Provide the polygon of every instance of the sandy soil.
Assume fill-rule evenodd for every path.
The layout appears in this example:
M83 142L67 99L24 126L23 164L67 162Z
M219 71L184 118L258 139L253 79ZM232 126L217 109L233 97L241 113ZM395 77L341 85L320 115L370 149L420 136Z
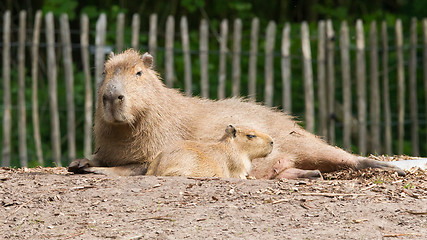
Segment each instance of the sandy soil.
M427 173L421 170L409 171L406 177L398 177L395 173L376 170L356 171L348 170L324 175L324 180L250 180L203 178L137 176L133 177L114 177L90 174L84 175L76 175L68 173L65 168L48 168L18 169L0 168L0 238L5 239L425 239L427 235Z

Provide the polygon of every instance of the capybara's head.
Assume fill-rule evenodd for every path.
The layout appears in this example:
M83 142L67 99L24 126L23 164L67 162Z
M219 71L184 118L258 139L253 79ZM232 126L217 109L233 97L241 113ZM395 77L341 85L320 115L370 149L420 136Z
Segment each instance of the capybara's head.
M250 159L265 157L271 153L273 149L273 139L268 135L262 132L243 126L235 126L230 124L226 127L225 134L223 138L227 139L231 142L234 143L241 153L247 154Z
M146 53L142 55L133 49L130 49L118 55L111 54L109 59L105 62L104 79L100 86L98 94L98 110L101 116L104 121L111 124L131 124L135 122L138 116L143 115L148 103L151 98L155 97L157 89L161 88L161 84L159 80L156 72L152 70L153 64L153 58L150 54Z

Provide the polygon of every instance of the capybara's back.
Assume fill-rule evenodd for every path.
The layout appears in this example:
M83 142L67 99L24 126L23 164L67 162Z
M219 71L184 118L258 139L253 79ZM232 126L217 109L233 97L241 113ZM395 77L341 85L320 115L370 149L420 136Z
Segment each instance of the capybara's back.
M189 141L181 141L178 145L168 148L160 153L151 164L146 175L209 177L245 178L251 168L251 161L256 158L266 157L273 150L273 140L269 135L247 127L229 125L226 129L223 137L217 142Z

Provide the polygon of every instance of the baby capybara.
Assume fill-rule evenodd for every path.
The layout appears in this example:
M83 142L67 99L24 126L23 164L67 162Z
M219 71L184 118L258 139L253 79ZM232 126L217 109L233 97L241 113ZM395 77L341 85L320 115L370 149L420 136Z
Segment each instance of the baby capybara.
M273 148L273 139L268 135L247 127L229 125L226 129L223 137L217 142L183 141L162 151L154 160L148 168L147 175L166 176L181 176L238 178L245 179L251 168L253 159L265 157L270 154Z

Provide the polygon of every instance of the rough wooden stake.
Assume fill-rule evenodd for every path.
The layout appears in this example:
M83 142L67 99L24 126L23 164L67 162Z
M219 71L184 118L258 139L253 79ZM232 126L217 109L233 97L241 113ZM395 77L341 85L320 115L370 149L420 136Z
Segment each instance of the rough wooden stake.
M371 152L372 153L381 154L382 152L380 141L381 132L380 129L380 95L378 71L378 41L376 21L372 21L370 28L370 39L369 37L370 50L370 102L369 106L370 110L370 123L371 121L370 130L370 134L372 138Z
M9 10L4 13L3 18L3 41L2 54L3 56L2 61L3 95L3 131L2 154L2 166L9 167L11 158L11 130L12 126L11 111L11 98L10 75L10 54L11 22L11 14Z
M45 17L46 31L47 49L48 83L49 98L50 110L51 132L52 150L52 158L54 162L58 167L62 166L61 159L60 135L59 118L58 108L57 89L57 72L55 48L54 20L52 12L49 12Z
M314 108L314 100L313 79L312 60L311 53L310 40L308 26L307 22L303 22L301 26L302 54L303 52L303 68L304 86L305 108L305 128L310 132L314 133L314 117L315 113Z
M317 51L318 49L317 58L317 74L318 96L318 103L319 121L317 134L321 136L327 138L328 132L327 122L328 118L327 102L326 89L326 51L326 26L324 21L319 21L318 26L318 44Z
M206 19L202 19L200 25L200 45L199 49L200 53L200 64L201 70L200 68L201 82L201 96L205 98L209 98L209 65L209 38L208 23Z
M174 66L173 68L174 60L173 61L174 55L173 51L174 43L174 34L175 24L173 16L169 16L167 19L166 26L166 30L165 51L165 78L166 86L171 88L172 86L173 88L174 80Z
M19 33L18 40L19 44L18 49L18 131L20 167L28 167L28 161L26 135L26 114L25 91L25 53L26 31L26 17L27 15L25 10L21 10L19 16Z
M92 81L90 72L89 49L89 20L86 14L82 14L80 23L81 25L81 33L80 37L82 62L85 81L85 101L84 110L85 114L84 127L84 157L89 158L92 153L92 138L93 110L93 98Z
M71 43L70 30L69 26L68 17L66 14L62 14L60 20L61 38L63 53L63 58L64 68L66 87L67 115L67 127L68 149L68 160L70 163L76 159L76 155L75 130L75 118L74 95L74 85L73 68L71 48Z
M264 100L264 104L271 107L275 104L273 102L274 98L274 51L275 41L276 29L276 25L274 21L270 21L267 27L266 37L265 52L265 77Z
M124 46L124 31L125 21L125 17L124 13L119 13L117 17L117 21L116 36L116 52L118 53L122 51Z
M419 135L418 111L417 90L417 19L413 17L411 21L410 36L410 48L409 71L409 89L410 105L411 131L411 138L412 156L420 156L419 147Z
M251 28L250 48L249 65L249 71L248 76L249 74L248 87L248 95L250 99L255 100L256 100L256 80L257 60L258 46L259 24L259 19L255 17L252 21Z
M396 38L396 44L397 66L397 99L398 129L398 154L401 155L403 154L404 130L405 105L405 79L404 70L403 47L403 42L402 23L400 19L398 19L395 26Z
M241 50L242 28L242 23L241 19L237 19L234 21L233 32L233 47L232 68L232 96L240 96L240 92L241 70Z
M352 100L350 64L350 55L349 53L350 49L349 32L347 22L343 21L340 28L340 43L341 61L342 75L343 97L343 145L345 150L350 150L351 146L352 119Z
M218 91L218 99L224 99L226 96L226 90L225 86L226 80L226 75L227 70L226 65L228 49L227 47L228 29L228 21L226 20L222 20L220 27L220 51L219 66L219 70Z
M33 133L36 151L37 160L39 165L42 166L44 165L42 146L41 140L40 127L39 115L38 102L38 72L40 36L40 32L42 17L42 13L40 9L36 13L35 17L32 46L31 50L32 54L32 69L31 73L32 79L32 102L31 100L32 107L32 113L33 129L34 129Z
M365 39L364 35L363 22L359 19L356 23L356 46L357 50L356 57L356 68L357 90L357 98L359 129L359 134L358 143L359 153L363 156L367 154L367 149L366 138L367 134L366 109L366 78L365 45Z
M191 67L190 47L188 29L188 23L187 19L184 15L181 19L180 24L181 32L182 46L184 58L184 74L185 88L185 92L187 96L191 96L192 94L192 78L191 71L192 65Z
M289 23L285 23L282 33L281 56L282 54L281 63L282 86L282 100L283 110L288 113L292 113L291 88L291 68L290 45L290 34L291 28Z

